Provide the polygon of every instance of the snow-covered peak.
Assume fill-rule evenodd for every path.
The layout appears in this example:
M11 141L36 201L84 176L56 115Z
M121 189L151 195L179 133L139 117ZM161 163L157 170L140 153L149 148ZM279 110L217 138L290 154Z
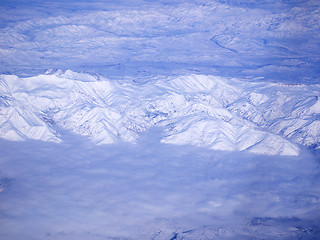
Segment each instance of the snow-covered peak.
M2 138L20 141L27 138L57 142L61 141L59 133L55 130L57 126L70 130L75 133L88 136L98 144L106 144L122 141L135 142L141 133L154 126L162 127L164 131L162 143L179 144L188 144L211 148L217 150L246 151L263 154L299 155L299 147L295 143L315 147L320 147L319 92L319 86L287 86L274 84L252 83L241 80L202 75L194 75L166 78L162 77L150 79L143 83L129 80L111 81L104 78L83 73L77 73L69 71L24 78L8 75L1 75L0 133Z

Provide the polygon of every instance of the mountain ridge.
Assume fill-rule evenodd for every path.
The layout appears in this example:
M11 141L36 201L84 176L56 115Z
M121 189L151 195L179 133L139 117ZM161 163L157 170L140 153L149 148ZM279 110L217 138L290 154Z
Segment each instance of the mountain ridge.
M300 151L298 144L313 148L320 148L320 87L316 85L285 85L211 76L201 75L190 75L170 78L157 77L141 83L130 80L112 81L99 76L73 72L68 70L25 78L20 78L13 75L0 75L0 97L0 137L10 140L21 141L28 138L46 141L61 142L58 132L53 129L52 124L56 124L75 133L88 136L94 142L98 144L108 144L120 141L135 142L141 133L154 126L161 126L164 130L164 134L161 140L163 143L178 144L188 144L207 147L217 150L246 151L262 154L281 155L298 155Z

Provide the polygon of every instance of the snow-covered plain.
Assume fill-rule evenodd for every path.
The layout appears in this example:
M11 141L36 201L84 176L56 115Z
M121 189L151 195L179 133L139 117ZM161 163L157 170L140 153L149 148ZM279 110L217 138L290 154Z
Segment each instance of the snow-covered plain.
M93 1L1 0L0 6L0 239L8 240L67 239L156 239L320 239L320 167L319 163L320 133L320 43L320 3L316 0L269 0L265 1L221 0L212 1L200 0L145 0Z
M224 0L209 1L205 0L127 0L112 1L96 0L92 1L32 0L2 0L0 6L1 15L0 50L0 71L7 74L36 75L50 68L103 74L107 76L132 76L142 77L146 75L177 75L195 73L232 77L265 77L268 81L301 82L317 82L319 78L319 55L320 51L319 40L320 25L318 0L268 0L264 1Z

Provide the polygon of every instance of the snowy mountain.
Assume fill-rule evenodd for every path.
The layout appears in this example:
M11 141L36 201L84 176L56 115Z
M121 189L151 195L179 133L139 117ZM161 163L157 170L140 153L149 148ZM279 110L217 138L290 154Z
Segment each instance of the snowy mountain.
M0 90L1 97L0 124L0 138L16 141L20 141L28 138L46 141L62 142L58 126L76 133L87 136L94 142L98 144L107 144L121 141L130 142L136 142L140 134L152 127L161 127L164 131L161 141L165 143L184 145L188 144L206 147L217 150L226 150L247 151L261 154L282 155L299 155L299 144L318 149L320 145L320 85L288 85L268 83L201 75L194 75L175 77L157 77L138 81L134 79L126 79L119 81L111 81L99 76L94 76L82 73L76 73L69 70L65 72L59 71L53 74L46 74L33 77L21 78L11 75L1 75Z
M314 0L89 0L0 0L0 240L77 240L82 239L95 240L118 239L126 240L271 239L283 240L320 239L320 43L320 0Z

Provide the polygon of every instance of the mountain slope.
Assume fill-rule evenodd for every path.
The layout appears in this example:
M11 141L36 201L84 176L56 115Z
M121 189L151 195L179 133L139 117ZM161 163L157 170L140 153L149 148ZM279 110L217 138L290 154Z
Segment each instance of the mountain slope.
M165 131L161 142L173 144L190 144L220 150L248 151L263 154L299 155L299 148L295 143L317 148L320 146L320 114L319 85L285 85L250 82L241 80L201 75L194 75L169 78L162 77L147 79L144 83L135 81L131 79L113 82L101 77L67 71L47 75L43 75L27 78L19 78L15 76L1 75L0 90L1 97L0 126L0 137L10 140L22 140L27 138L57 142L61 141L59 134L54 129L54 124L76 133L88 136L97 144L107 144L120 141L135 142L140 133L154 126L162 127Z

